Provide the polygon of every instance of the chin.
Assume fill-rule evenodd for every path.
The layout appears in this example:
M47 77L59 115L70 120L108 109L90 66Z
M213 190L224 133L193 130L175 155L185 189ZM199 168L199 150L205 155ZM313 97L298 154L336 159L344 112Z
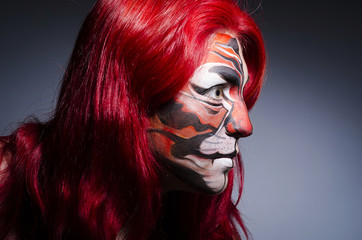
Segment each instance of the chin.
M205 185L209 187L206 189L206 194L212 195L216 195L221 193L226 189L228 182L228 173L225 173L219 176L215 176L207 178L205 178Z

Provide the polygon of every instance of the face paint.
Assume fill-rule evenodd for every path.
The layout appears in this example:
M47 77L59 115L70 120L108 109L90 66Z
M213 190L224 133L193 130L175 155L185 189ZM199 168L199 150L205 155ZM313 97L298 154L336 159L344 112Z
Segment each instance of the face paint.
M252 127L246 106L242 98L242 92L248 76L247 68L237 39L228 34L217 33L212 39L210 48L205 60L197 69L192 77L186 85L174 99L156 113L150 120L151 125L149 132L150 145L156 157L160 159L168 170L167 176L175 176L181 187L174 187L169 184L165 183L169 189L178 190L182 189L213 194L219 193L227 187L227 174L234 164L238 150L236 142L238 138L247 136L252 133Z

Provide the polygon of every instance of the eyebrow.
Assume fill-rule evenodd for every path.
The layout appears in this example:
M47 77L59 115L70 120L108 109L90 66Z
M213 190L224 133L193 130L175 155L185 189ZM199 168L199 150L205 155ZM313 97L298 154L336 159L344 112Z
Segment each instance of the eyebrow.
M218 74L226 81L231 84L235 86L239 86L241 82L241 80L237 72L231 68L224 66L213 66L207 71Z

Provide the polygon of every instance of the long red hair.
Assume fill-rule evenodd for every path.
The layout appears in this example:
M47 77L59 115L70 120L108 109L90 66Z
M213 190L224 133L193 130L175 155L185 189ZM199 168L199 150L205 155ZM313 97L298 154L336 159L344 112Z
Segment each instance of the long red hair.
M192 193L178 192L162 194L157 173L159 166L148 148L147 133L149 117L177 94L191 76L206 54L211 35L219 31L229 31L239 39L248 68L250 78L243 95L249 109L253 106L260 92L265 64L265 54L261 34L253 20L231 0L101 0L96 3L83 24L63 80L56 108L49 121L42 123L35 120L24 123L11 135L0 139L0 240L14 233L21 239L115 239L119 232L128 239L161 238L163 222L171 220L191 239L239 239L237 224L248 234L235 204L231 198L234 174L229 172L229 184L224 192L216 196L204 196ZM242 190L242 164L240 160L238 164L239 198Z

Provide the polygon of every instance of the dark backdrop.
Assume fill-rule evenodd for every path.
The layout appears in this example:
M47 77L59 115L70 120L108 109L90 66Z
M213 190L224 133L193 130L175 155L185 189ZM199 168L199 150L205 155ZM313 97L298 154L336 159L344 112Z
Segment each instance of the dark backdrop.
M256 239L295 240L319 240L362 239L361 225L362 221L362 150L361 75L361 22L356 1L341 1L305 0L301 1L279 0L259 2L249 0L248 8L261 27L265 38L269 61L267 76L260 99L251 113L255 134L240 141L244 158L246 176L244 194L240 207L246 218L246 223ZM32 0L12 0L1 3L0 27L1 31L0 46L0 134L7 134L25 117L31 114L45 120L55 103L59 83L81 24L94 1L78 0Z

